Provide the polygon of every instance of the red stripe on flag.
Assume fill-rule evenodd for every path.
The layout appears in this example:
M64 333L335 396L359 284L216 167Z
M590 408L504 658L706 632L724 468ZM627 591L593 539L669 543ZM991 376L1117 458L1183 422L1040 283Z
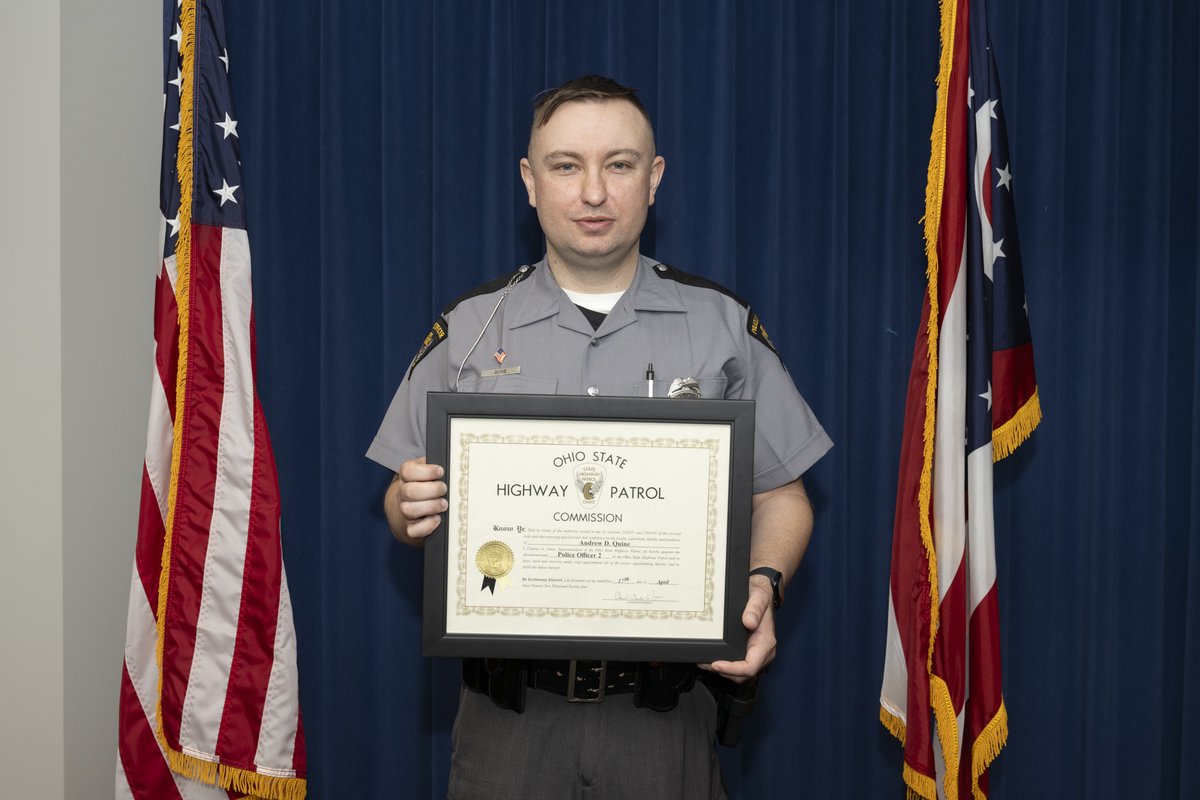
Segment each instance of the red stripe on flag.
M926 413L926 388L930 379L927 339L918 334L909 381L899 470L890 582L894 610L908 676L906 707L907 711L904 760L919 774L932 775L935 769L929 721L929 687L926 679L930 632L931 589L928 559L921 535L922 517L920 490L924 458L924 432ZM925 302L919 332L928 329L930 306Z
M954 578L947 589L939 606L939 625L936 637L933 660L933 674L942 679L949 691L955 718L964 707L967 689L966 685L967 669L966 661L967 611L967 582L966 555L965 553Z
M135 800L182 800L171 773L159 748L158 742L141 705L127 670L123 665L120 690L118 750L123 773Z
M254 451L253 478L237 635L218 740L218 752L255 754L273 661L261 655L274 652L283 564L278 537L280 511L276 469L265 421L256 395L254 405ZM254 763L226 762L243 769L254 769Z
M222 235L220 227L192 225L188 334L188 357L178 475L171 548L171 561L163 636L161 720L171 749L179 750L179 729L193 655L212 511L224 381L224 351L219 270Z
M1028 342L1022 345L1008 349L995 351L992 355L992 368L993 404L992 411L993 429L1014 418L1017 414L1033 396L1037 388L1033 357L1032 343Z
M937 244L938 267L939 323L944 316L957 281L965 248L965 231L970 177L967 171L967 129L961 122L967 118L968 70L968 2L959 2L957 12L953 63L947 101L949 123L946 134L945 171Z
M165 530L158 501L148 472L144 465L135 556L135 563L137 574L145 592L149 608L152 612L158 608L158 590Z
M178 309L173 288L164 262L156 281L156 286L154 306L154 327L156 347L155 362L159 380L165 393L170 417L174 420L176 400L176 381L179 349L178 344Z
M967 779L960 784L963 798L971 797L971 775L973 770L982 770L980 783L986 794L987 772L983 769L997 754L1000 746L995 746L995 751L975 752L975 748L993 746L981 743L981 735L991 725L1006 725L1006 715L999 716L1003 705L1001 671L1001 650L997 583L993 583L971 615L969 637L970 688L965 725L966 733L964 749L963 767ZM991 742L995 737L982 737L983 742Z

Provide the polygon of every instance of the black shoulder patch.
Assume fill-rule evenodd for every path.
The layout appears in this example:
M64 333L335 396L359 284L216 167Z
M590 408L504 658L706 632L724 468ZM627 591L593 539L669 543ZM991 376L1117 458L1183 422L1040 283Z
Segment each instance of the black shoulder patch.
M779 354L769 337L758 316L752 309L748 309L748 315L747 330L751 337L763 343L774 353L779 357Z
M443 314L435 320L430 331L426 336L411 363L408 372L410 379L415 368L423 358L439 344L448 337L448 324Z
M722 294L732 299L744 308L749 308L749 303L722 285L708 279L678 269L662 263L655 265L652 270L654 274L661 278L675 281L682 284L712 290Z
M467 300L478 296L495 293L502 290L510 284L514 285L533 275L537 267L524 265L513 271L480 285L458 297L445 307L442 312L443 317L450 313L456 306Z

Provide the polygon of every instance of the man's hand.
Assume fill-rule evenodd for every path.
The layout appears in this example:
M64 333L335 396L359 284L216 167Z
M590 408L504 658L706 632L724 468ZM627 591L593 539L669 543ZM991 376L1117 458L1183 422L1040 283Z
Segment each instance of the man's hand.
M780 571L785 585L798 568L812 533L812 509L800 478L776 488L753 495L752 502L750 566L768 565ZM764 575L754 575L749 578L748 600L742 616L742 623L749 633L746 656L742 661L719 661L703 667L739 683L745 682L761 673L775 659L777 646L774 622L773 594L770 581Z
M773 596L765 576L752 576L747 604L742 616L742 623L749 633L745 659L741 661L716 661L709 665L700 666L738 683L742 683L760 674L775 659L777 644L774 627L773 610Z
M440 522L440 513L446 510L448 506L446 499L447 485L440 479L445 475L442 466L427 464L423 457L404 462L394 478L385 495L384 508L392 534L400 541L415 547L423 547L425 538L434 531Z

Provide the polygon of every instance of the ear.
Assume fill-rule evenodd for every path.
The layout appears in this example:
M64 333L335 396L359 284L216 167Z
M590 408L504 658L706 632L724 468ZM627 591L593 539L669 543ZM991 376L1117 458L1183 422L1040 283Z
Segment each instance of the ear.
M652 163L650 170L650 188L648 205L653 205L655 201L655 194L662 177L665 170L665 159L661 156L656 156Z
M532 167L527 157L520 160L520 168L522 179L527 190L529 206L536 208L536 196L535 185Z

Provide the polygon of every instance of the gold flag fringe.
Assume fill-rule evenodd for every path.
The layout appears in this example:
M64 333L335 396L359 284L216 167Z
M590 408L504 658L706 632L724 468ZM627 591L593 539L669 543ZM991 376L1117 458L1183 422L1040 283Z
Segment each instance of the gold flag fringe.
M304 800L306 793L306 779L294 777L270 776L194 757L168 749L168 759L172 771L184 778L243 793L248 800L260 800L267 797L273 800Z
M177 274L175 294L179 322L178 345L179 351L176 381L176 408L167 516L158 591L156 659L159 673L156 707L156 734L172 771L182 777L244 794L246 800L304 800L308 784L304 778L267 775L203 759L172 749L167 741L162 712L163 657L172 550L182 453L187 441L186 397L190 363L189 343L191 258L191 220L194 185L194 125L195 41L197 0L182 0L180 7L180 47L182 76L176 169L180 187L179 226L175 250Z
M907 787L906 800L936 800L936 781L928 776L913 769L905 762L903 770L903 778Z
M996 714L981 731L972 746L972 800L987 800L987 796L979 786L979 779L998 755L1004 746L1008 736L1008 724L1006 707L1001 699L1001 704Z
M904 721L881 706L880 711L880 723L903 745L906 740L906 727Z
M180 14L181 93L176 168L180 188L179 225L175 250L177 274L175 293L178 315L178 353L176 383L176 408L173 426L172 462L170 476L167 516L161 561L158 591L156 660L159 674L156 702L156 735L174 771L176 758L187 758L171 749L166 738L162 712L163 661L171 560L179 484L179 473L185 436L184 430L189 354L190 286L190 245L193 175L193 92L196 0L182 0Z
M1036 388L1031 398L1004 424L993 430L993 461L998 462L1010 455L1029 437L1042 420L1042 411L1038 392Z
M905 761L902 776L907 788L906 796L907 800L937 800L936 789L936 780L915 770ZM880 721L889 732L903 745L906 740L906 727L903 721L897 716L889 712L881 706L880 711Z
M923 461L919 487L919 505L921 536L927 559L927 567L931 598L930 609L930 631L927 654L927 670L931 671L934 645L939 622L937 560L929 518L932 493L932 475L936 414L938 365L939 309L937 241L944 193L949 90L953 59L954 43L953 39L957 7L954 0L941 0L941 52L937 81L937 102L931 137L931 153L927 172L926 205L924 219L924 233L927 262L927 299L929 306L927 329L928 374L926 388L926 410L923 431Z
M960 756L960 746L957 718L948 685L941 677L930 674L930 702L937 723L937 737L942 753L945 770L943 781L946 800L958 800Z

